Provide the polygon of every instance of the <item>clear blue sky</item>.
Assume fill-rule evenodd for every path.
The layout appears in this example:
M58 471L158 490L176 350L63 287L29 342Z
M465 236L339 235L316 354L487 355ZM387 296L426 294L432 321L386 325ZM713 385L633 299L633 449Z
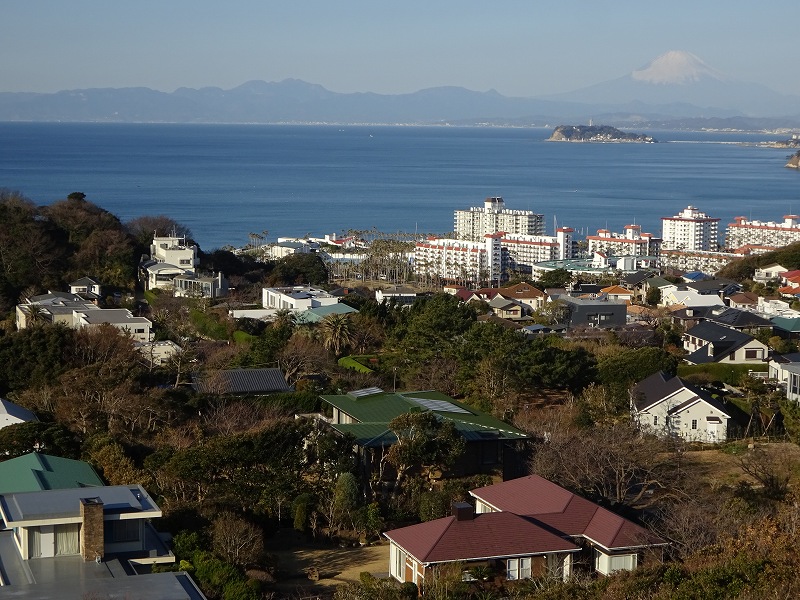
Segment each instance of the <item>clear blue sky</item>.
M669 50L688 50L730 78L764 84L780 92L800 94L797 60L798 2L783 0L685 0L539 1L406 0L402 2L347 0L272 1L148 0L1 0L0 5L0 91L53 91L78 88L144 86L170 92L179 87L233 87L250 80L277 81L292 77L319 84L333 91L411 92L428 87L451 85L482 91L493 89L510 96L534 96L562 92L622 76Z

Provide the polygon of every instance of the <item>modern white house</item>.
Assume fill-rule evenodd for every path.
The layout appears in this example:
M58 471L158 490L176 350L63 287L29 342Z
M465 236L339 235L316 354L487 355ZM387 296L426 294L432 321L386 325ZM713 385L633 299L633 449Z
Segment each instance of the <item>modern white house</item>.
M149 319L142 317L136 317L127 309L98 309L94 310L74 310L72 327L77 329L84 327L98 326L104 324L112 325L138 342L149 342L152 335L152 323Z
M728 421L732 418L728 410L722 402L696 387L689 384L677 376L671 377L663 372L658 372L645 379L631 389L631 413L634 421L642 431L668 437L676 437L688 442L719 443L727 441Z
M394 302L399 305L408 305L413 304L416 299L416 292L412 289L406 286L398 285L392 285L375 291L375 299L380 304L385 301L388 302Z
M197 246L188 244L185 237L169 236L155 236L151 245L151 259L159 263L167 263L188 271L195 271L199 264L198 251Z
M227 296L229 288L228 281L220 271L214 276L201 276L195 273L189 273L178 275L172 280L173 292L176 297L201 298L209 298L213 299Z
M294 312L303 311L307 309L339 303L339 298L321 289L308 286L291 286L293 287L262 288L262 305L264 309L287 310Z
M148 520L162 516L162 511L140 485L61 489L7 494L0 495L0 514L6 527L13 531L13 539L22 560L78 555L87 560L101 560L107 554L147 551L147 538L151 536ZM169 553L160 557L141 557L144 562L174 562L174 556Z

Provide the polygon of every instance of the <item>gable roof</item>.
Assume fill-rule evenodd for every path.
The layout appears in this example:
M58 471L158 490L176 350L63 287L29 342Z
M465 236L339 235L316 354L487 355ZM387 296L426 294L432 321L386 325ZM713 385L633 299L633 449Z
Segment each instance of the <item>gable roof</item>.
M531 521L510 512L492 512L475 515L471 518L459 520L452 516L385 532L385 536L424 564L530 555L557 552L577 552L580 548L575 544Z
M257 369L235 369L218 371L212 374L200 375L194 378L192 386L198 393L237 394L251 394L285 392L293 390L287 383L281 370L277 368L259 368Z
M706 318L712 322L733 328L772 327L772 322L759 315L752 312L730 307L710 307L706 313Z
M506 297L527 299L544 298L547 294L530 284L525 282L521 282L514 285L501 288L500 292Z
M734 329L716 324L709 321L703 321L686 331L684 335L699 338L707 343L694 352L683 358L691 363L696 364L715 362L756 339L754 337ZM709 354L707 344L713 344L713 354Z
M32 452L0 463L0 494L74 488L96 487L105 485L92 467L86 462Z
M630 273L623 275L621 281L626 284L635 286L640 284L646 280L654 276L654 273L649 271L635 271L637 272Z
M647 410L657 404L675 395L682 390L688 390L692 396L679 405L670 409L670 414L678 413L699 401L704 402L727 416L731 418L729 411L722 402L699 388L688 383L676 375L671 377L662 370L637 383L632 389L631 394L636 410L640 412Z
M528 437L526 433L490 415L463 404L444 394L436 391L385 392L379 388L371 388L363 390L356 390L343 395L322 395L321 399L350 417L356 423L346 424L332 424L331 426L339 431L352 433L358 439L373 439L373 444L384 445L394 443L396 439L393 433L388 432L388 425L395 417L411 412L424 412L431 411L439 417L453 422L456 428L467 441L486 439L524 439Z
M610 295L619 295L632 296L634 292L618 285L613 285L602 289L601 292Z
M668 544L667 542L638 525L537 475L528 476L473 490L469 494L497 510L521 515L571 537L584 537L608 550Z

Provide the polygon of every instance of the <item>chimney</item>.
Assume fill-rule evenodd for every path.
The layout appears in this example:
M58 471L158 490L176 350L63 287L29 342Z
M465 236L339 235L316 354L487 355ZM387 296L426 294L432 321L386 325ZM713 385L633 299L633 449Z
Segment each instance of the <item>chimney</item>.
M474 519L474 509L472 505L466 502L453 502L452 507L452 514L455 518L456 521L469 521Z
M81 555L84 561L100 561L104 556L104 521L103 514L104 504L100 498L96 497L92 498L81 498L81 513L82 523L80 537L80 545Z

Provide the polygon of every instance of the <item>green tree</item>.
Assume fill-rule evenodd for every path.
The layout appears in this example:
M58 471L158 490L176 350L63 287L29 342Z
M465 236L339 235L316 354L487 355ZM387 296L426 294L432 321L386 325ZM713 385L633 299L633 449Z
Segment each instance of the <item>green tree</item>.
M334 313L328 315L320 322L319 327L322 334L323 342L324 346L336 356L339 357L350 344L352 335L350 318L348 314L338 314Z
M465 447L464 439L457 431L452 421L439 419L433 412L424 412L420 413L406 413L394 418L388 426L398 441L390 446L383 459L395 469L396 475L394 495L399 493L405 478L414 470L420 473L432 470L443 471L451 467L463 452Z

